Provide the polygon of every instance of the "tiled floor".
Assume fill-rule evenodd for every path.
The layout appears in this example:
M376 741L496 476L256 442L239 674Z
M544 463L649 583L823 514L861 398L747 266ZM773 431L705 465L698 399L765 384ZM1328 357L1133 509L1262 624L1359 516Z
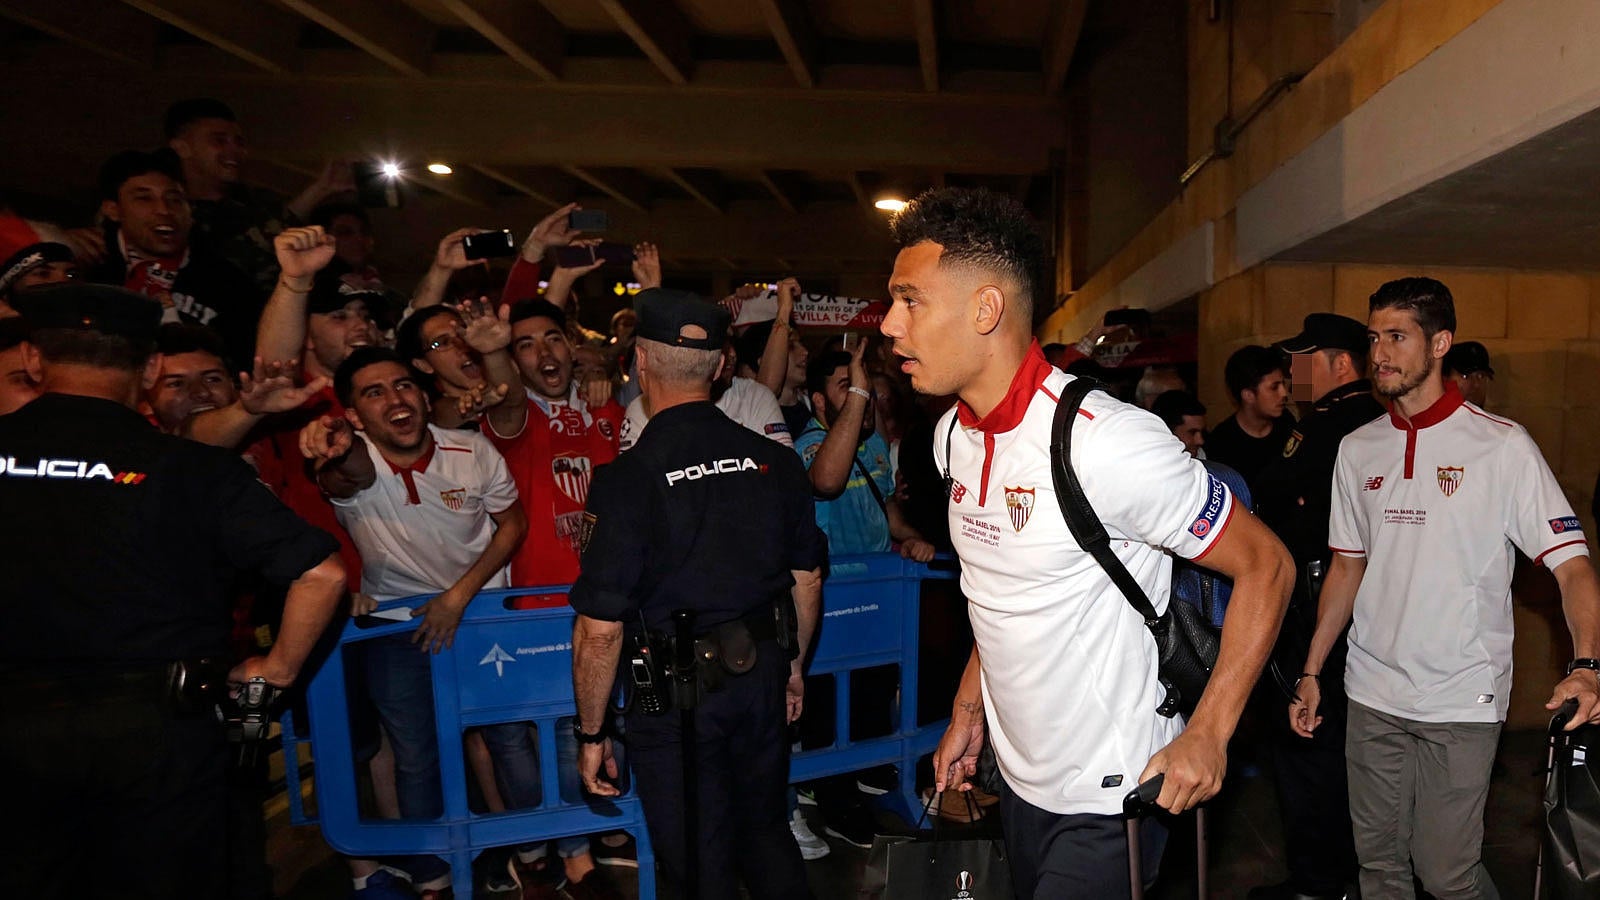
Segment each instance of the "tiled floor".
M1535 773L1544 761L1544 734L1520 731L1506 735L1491 790L1486 817L1485 862L1505 900L1531 899L1543 777ZM1250 887L1280 881L1284 875L1277 811L1270 782L1263 774L1234 773L1224 796L1212 805L1210 815L1210 897L1243 900ZM291 827L282 812L270 820L269 856L276 873L278 893L287 900L334 900L348 896L349 882L341 862L321 841L315 827ZM868 852L831 840L833 851L827 858L807 864L811 887L816 897L855 898ZM1180 900L1195 897L1192 830L1186 820L1177 827L1165 861L1163 880L1152 896L1157 900ZM635 886L628 870L616 869L625 876L619 882L631 894ZM892 816L883 816L885 830L902 827ZM676 894L663 889L661 898L675 898Z

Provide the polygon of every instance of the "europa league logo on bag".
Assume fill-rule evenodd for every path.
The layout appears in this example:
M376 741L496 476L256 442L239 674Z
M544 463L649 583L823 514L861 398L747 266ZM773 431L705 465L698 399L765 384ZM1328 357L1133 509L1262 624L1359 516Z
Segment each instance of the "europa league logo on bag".
M973 876L969 871L963 870L957 875L956 884L958 891L957 898L967 898L971 897L970 889L973 883Z

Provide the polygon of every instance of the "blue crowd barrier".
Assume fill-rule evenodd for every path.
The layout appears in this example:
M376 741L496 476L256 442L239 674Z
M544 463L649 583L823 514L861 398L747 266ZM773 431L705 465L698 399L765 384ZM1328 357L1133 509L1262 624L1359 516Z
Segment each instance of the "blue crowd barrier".
M900 791L884 799L902 818L915 823L922 808L914 786L916 760L935 750L949 720L917 726L921 582L955 578L954 564L942 561L929 566L888 553L833 557L823 591L823 609L815 648L806 674L835 676L835 740L831 746L794 753L791 764L791 782L801 782L893 763L899 769ZM852 671L887 665L899 666L899 700L894 731L886 736L857 740L850 734L850 688Z
M484 850L572 835L625 829L638 840L640 900L654 897L656 873L641 806L631 792L613 800L577 801L561 798L556 763L557 721L574 714L571 680L571 608L566 606L537 610L506 610L504 598L566 593L565 586L484 590L467 606L452 647L433 657L432 673L444 812L438 820L387 820L360 816L357 769L346 696L346 650L366 640L414 631L417 622L346 623L337 648L312 677L307 690L308 724L283 716L285 774L292 822L319 824L328 843L341 853L363 858L434 854L451 862L456 897L472 896L472 859ZM797 782L889 764L898 766L901 788L884 799L906 821L915 821L921 810L914 783L917 760L935 749L948 721L917 724L919 614L922 581L954 579L953 563L919 564L890 553L834 557L823 591L823 612L807 674L835 676L835 739L832 745L793 754L790 780ZM463 731L474 726L531 720L537 727L543 802L537 808L480 814L468 809L468 773L461 747ZM900 667L900 700L892 734L857 740L849 733L851 672L887 664ZM317 816L307 816L301 800L299 744L314 746ZM383 603L379 612L418 607L428 596Z
M417 621L390 622L366 628L353 621L346 625L337 649L312 677L307 693L310 734L315 749L318 821L328 844L343 854L364 858L435 854L450 862L456 897L473 896L472 861L483 850L560 837L624 829L637 840L640 898L655 897L654 860L639 800L630 793L618 798L564 799L558 786L557 721L575 714L571 685L571 610L567 606L535 610L505 610L504 598L566 592L564 588L519 588L482 591L467 607L451 648L433 657L432 674L444 813L438 820L385 820L360 816L357 773L346 696L346 650L363 641L415 631ZM477 725L530 721L537 727L543 802L534 808L479 814L468 809L468 772L462 748L462 732ZM380 611L420 606L427 596L381 604Z

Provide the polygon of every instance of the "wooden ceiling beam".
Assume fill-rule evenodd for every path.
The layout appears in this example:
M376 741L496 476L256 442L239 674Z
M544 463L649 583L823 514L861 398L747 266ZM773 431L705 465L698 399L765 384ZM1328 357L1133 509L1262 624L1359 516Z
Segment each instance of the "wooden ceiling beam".
M442 5L520 65L545 81L559 80L565 59L566 27L537 0L438 0Z
M558 167L562 171L616 201L629 209L640 212L646 211L644 204L625 193L622 188L610 180L601 178L591 171L574 165L565 164Z
M469 163L467 167L486 177L550 207L555 208L565 205L565 201L557 199L553 192L531 185L528 179L520 178L493 167Z
M1089 0L1060 0L1056 5L1052 20L1046 32L1042 52L1044 63L1044 92L1051 97L1061 92L1082 31Z
M698 203L714 212L720 213L724 212L724 187L720 184L714 183L708 175L695 175L670 167L661 167L650 170L659 177L672 183Z
M1064 144L1067 122L1058 99L1041 94L965 96L952 92L894 96L793 88L766 94L725 93L667 88L570 88L567 82L540 84L504 58L516 81L493 83L493 115L485 114L485 85L391 76L335 82L302 78L265 79L240 67L200 72L170 64L169 48L162 48L162 64L145 73L72 47L52 45L49 52L25 46L12 69L14 89L0 93L0 118L8 133L52 134L50 147L19 148L7 161L13 171L29 154L64 153L102 160L113 151L150 142L150 115L201 86L226 99L250 129L252 145L259 153L299 159L365 156L415 159L423 155L499 168L570 164L588 168L701 168L733 173L758 169L865 173L904 168L1004 175L1045 172L1053 149ZM742 140L708 139L707 123L737 122L741 134L771 137ZM83 91L84 83L117 84L117 91ZM69 118L57 114L68 107L78 112Z
M295 69L301 22L270 7L228 3L216 3L209 0L122 0L128 5L158 20L188 33L256 67L278 75L287 75ZM195 92L191 86L185 93L191 95Z
M0 0L0 16L114 61L149 68L154 64L159 22L150 16L130 8L106 4L96 4L93 9L56 0Z
M938 0L913 0L913 8L917 48L924 89L929 92L937 92L940 87L938 43L938 19L935 5Z
M814 24L803 0L758 0L760 6L769 28L785 60L801 87L814 88L818 82L816 54L817 38Z
M429 71L435 28L431 23L404 5L383 0L278 0L284 5L363 50L393 70L410 77L425 77Z
M694 71L690 42L692 30L688 20L672 0L597 0L598 4L635 43L671 84L686 85Z
M758 170L755 174L756 181L765 188L785 211L790 214L794 214L799 210L795 199L791 197L789 192L779 185L770 173L764 170Z

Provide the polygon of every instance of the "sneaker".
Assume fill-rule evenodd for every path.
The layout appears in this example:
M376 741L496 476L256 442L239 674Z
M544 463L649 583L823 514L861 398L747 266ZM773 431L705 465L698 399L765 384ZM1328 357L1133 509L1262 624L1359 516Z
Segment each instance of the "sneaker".
M490 865L482 881L482 892L489 897L514 897L520 899L522 895L522 886L509 856L503 865Z
M799 805L817 807L818 802L814 788L808 787L796 787L797 801Z
M560 864L545 856L530 862L522 862L513 853L512 864L522 889L521 900L558 900L562 896L560 892L567 884Z
M831 849L827 842L818 836L812 831L801 812L797 808L791 816L789 822L791 832L800 850L803 860L810 861L820 859L829 855Z
M452 882L449 864L440 857L432 855L418 855L405 858L398 873L409 880L413 889L421 896L425 897L431 892L437 895L450 890Z
M637 869L638 865L636 840L626 832L618 832L624 839L622 843L616 846L608 844L609 835L591 842L592 854L597 866L612 866Z
M876 831L876 822L867 809L861 806L852 806L836 811L829 811L824 833L860 849L871 849Z
M417 895L411 888L409 882L387 868L381 868L367 877L365 888L352 889L351 900L415 900Z
M892 765L883 765L857 772L855 784L858 791L869 796L881 796L899 789L899 777L897 768Z

